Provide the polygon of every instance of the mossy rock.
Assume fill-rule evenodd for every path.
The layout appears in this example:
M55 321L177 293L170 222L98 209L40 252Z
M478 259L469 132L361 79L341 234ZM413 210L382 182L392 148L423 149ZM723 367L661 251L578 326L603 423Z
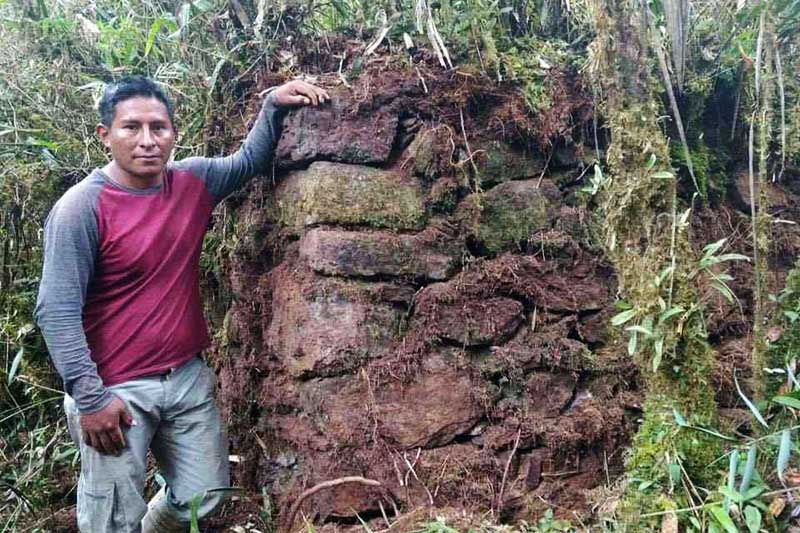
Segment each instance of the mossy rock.
M322 224L360 225L401 230L420 229L425 223L425 213L422 196L418 183L398 173L365 166L323 162L315 162L307 170L292 172L276 189L276 198L280 224L287 226L301 227Z
M407 152L409 159L412 163L412 167L417 175L432 179L436 178L453 170L454 143L452 130L444 125L434 128L422 131L416 135Z
M535 232L551 228L556 211L557 203L560 197L558 190L549 180L538 180L534 179L502 183L484 194L476 193L468 196L459 207L459 217L466 226L470 228L470 236L482 250L492 255L511 250L522 249L524 245Z
M542 156L534 152L518 150L501 141L492 141L471 147L475 155L476 166L478 170L480 183L485 184L493 184L535 177L541 174L545 167L545 162Z

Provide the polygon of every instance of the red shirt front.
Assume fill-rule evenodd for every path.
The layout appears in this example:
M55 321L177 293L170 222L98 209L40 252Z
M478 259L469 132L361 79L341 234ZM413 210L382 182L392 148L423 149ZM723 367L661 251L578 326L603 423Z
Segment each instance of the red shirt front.
M189 171L168 169L158 190L135 192L115 184L107 178L97 199L98 255L92 280L88 288L83 314L84 331L100 376L107 387L138 376L157 373L179 366L210 344L199 291L199 258L214 202L203 182Z

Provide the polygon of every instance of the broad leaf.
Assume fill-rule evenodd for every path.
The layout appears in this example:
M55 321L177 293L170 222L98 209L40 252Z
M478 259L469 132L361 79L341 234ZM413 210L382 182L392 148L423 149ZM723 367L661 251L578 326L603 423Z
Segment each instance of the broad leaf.
M716 506L711 506L710 510L712 514L717 521L724 529L728 533L739 533L739 530L733 521L727 513L722 507Z
M790 396L783 395L785 396L778 396L774 397L771 401L776 403L790 407L794 409L800 409L800 400L799 400Z
M612 325L619 326L629 321L637 315L638 311L637 309L629 309L618 314L613 317L611 321Z
M748 529L749 533L757 533L761 530L762 518L760 511L755 507L750 505L744 508L745 523Z

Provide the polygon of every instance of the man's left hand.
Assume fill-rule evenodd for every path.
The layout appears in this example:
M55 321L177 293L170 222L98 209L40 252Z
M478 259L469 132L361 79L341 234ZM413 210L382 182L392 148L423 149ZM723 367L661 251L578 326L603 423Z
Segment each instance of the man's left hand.
M318 106L330 100L330 96L325 90L303 81L299 80L295 80L286 83L280 86L270 94L276 106L281 107L288 107L308 105Z

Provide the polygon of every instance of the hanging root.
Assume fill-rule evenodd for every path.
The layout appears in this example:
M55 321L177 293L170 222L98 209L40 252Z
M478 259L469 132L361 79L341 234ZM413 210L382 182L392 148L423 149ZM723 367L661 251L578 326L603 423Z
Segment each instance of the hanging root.
M298 511L305 500L317 493L323 490L344 484L353 483L357 483L369 486L379 487L383 487L382 483L378 481L358 476L347 476L323 482L320 483L302 493L291 507L288 517L287 526L287 530L291 529L296 517Z

